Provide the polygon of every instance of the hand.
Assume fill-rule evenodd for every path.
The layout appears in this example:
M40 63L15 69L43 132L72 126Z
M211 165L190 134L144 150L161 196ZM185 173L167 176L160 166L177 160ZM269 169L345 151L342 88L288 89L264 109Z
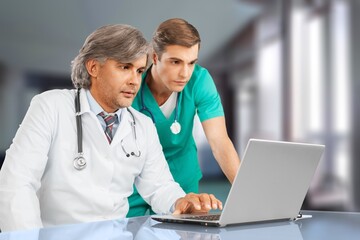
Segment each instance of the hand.
M222 202L216 198L213 194L207 194L205 193L199 194L190 193L179 199L175 202L175 209L173 215L177 214L196 213L206 213L212 209L218 209L222 210Z

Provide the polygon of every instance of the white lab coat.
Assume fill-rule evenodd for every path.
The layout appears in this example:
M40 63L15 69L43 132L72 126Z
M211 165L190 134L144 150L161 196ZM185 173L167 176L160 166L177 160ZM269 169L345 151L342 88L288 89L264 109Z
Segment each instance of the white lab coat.
M73 160L77 154L77 141L74 100L75 90L51 90L34 97L26 115L10 147L7 151L5 161L0 174L0 228L4 231L34 228L38 227L125 217L129 209L127 197L133 193L133 182L142 196L152 207L156 213L167 213L176 199L185 195L182 189L174 182L163 154L156 130L150 118L130 108L135 118L137 142L142 155L138 158L133 156L127 157L121 147L121 139L127 152L137 151L130 123L134 121L128 111L122 111L121 121L111 144L107 140L99 121L94 113L90 109L84 89L80 96L83 134L83 144L84 156L87 162L87 167L81 171L74 169Z

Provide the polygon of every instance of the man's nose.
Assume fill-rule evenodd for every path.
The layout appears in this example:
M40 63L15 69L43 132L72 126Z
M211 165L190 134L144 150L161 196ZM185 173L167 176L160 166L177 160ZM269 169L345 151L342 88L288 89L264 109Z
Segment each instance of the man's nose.
M189 77L189 73L191 72L189 67L185 65L185 66L182 67L180 74L180 76L184 78L188 78Z
M132 73L129 80L129 83L133 85L139 85L141 81L141 74L140 74L136 71L132 71Z

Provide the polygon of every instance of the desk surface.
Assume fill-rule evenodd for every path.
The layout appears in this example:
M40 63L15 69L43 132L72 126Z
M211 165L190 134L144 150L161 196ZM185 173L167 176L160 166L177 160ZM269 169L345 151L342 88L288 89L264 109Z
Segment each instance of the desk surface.
M21 240L63 240L67 239L71 240L115 239L134 239L145 240L162 239L166 240L177 239L219 239L223 240L234 239L284 239L289 240L328 239L344 239L348 240L355 239L360 239L360 213L327 212L311 211L304 211L304 214L311 214L312 218L303 219L295 222L283 222L228 226L224 228L209 227L193 225L163 223L159 223L153 220L149 217L142 217L87 223L78 224L15 232L6 232L0 234L0 240L8 240L12 239Z

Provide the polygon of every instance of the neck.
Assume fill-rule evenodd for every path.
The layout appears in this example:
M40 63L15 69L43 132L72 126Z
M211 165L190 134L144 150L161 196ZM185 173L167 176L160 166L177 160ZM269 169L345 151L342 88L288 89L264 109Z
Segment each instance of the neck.
M95 101L99 104L102 109L108 113L114 113L119 109L108 107L108 105L103 101L101 101L101 99L98 94L98 92L93 88L91 88L89 89L90 93Z
M159 106L160 106L165 103L172 93L173 92L168 89L167 89L161 81L159 76L154 68L152 67L147 76L145 80L152 94Z

